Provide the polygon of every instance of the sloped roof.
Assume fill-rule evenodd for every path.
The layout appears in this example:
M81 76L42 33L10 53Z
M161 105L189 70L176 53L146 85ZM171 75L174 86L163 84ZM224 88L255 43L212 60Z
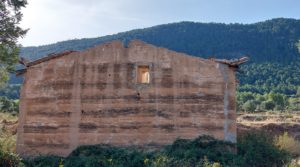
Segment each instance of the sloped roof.
M16 76L19 76L24 74L27 70L26 68L42 63L50 60L65 56L78 51L74 51L70 50L68 51L64 51L60 53L53 54L53 53L46 56L42 58L32 61L33 62L28 62L23 58L20 59L20 63L24 65L25 67L25 69L21 69L16 71ZM233 59L229 60L223 59L208 59L214 62L225 64L231 67L236 67L237 69L239 65L244 63L248 61L250 59L247 57L243 57L239 59ZM134 40L130 42L132 43L135 42L139 42L144 43L143 41L135 40ZM201 58L201 59L205 60L209 60L207 59L205 59ZM188 54L187 56L189 56ZM200 58L199 56L198 58Z
M21 58L20 63L24 65L26 67L25 69L21 69L16 71L16 76L24 75L23 74L27 72L26 68L29 67L39 64L43 62L49 61L49 60L61 57L67 55L72 54L70 53L78 52L76 51L65 51L63 52L62 52L54 54L53 53L46 56L42 58L35 60L31 62L28 62L28 63L23 60L23 58Z
M28 63L26 66L27 67L33 66L41 63L44 62L48 61L52 59L58 58L63 56L68 55L72 53L76 52L78 51L65 51L63 52L58 53L56 54L50 54L45 57L38 59L34 61Z

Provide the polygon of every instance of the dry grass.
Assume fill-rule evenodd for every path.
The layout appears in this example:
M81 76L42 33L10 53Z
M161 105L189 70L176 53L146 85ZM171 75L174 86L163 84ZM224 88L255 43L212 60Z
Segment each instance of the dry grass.
M275 141L275 145L279 148L283 150L285 150L289 152L295 156L300 156L300 142L294 139L293 137L289 136L287 132L285 132L285 133L276 137L274 143Z
M18 118L17 116L14 116L8 113L1 113L0 111L0 148L1 150L11 152L15 152L16 150L16 130Z
M266 112L262 113L245 113L239 114L238 119L237 117L237 122L246 125L254 125L273 124L295 124L299 124L300 126L300 112L291 113L287 113L269 112Z
M18 120L18 116L13 115L9 113L6 113L0 112L0 123L1 123L5 120L11 122L16 122Z

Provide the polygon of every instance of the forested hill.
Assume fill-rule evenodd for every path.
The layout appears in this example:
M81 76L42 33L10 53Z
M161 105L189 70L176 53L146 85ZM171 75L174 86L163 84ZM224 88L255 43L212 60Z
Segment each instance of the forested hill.
M33 47L24 47L21 51L21 56L33 60L51 53L60 52L66 50L82 50L109 41L118 39L123 41L125 44L132 39L139 39L152 44L162 47L196 56L206 57L225 58L229 59L239 57L246 55L250 57L250 61L241 67L241 73L237 73L240 83L238 92L250 92L258 94L267 94L271 92L276 93L284 94L291 97L296 95L300 96L300 20L279 18L253 24L229 24L184 22L161 25L143 29L134 30L113 35L96 38L70 40L48 45ZM12 98L18 98L18 85L12 85L22 83L22 78L17 78L12 75L10 82L11 85L3 90L0 90L0 94Z
M123 41L125 43L133 39L139 39L148 43L196 56L206 57L227 58L227 59L231 58L240 57L248 54L253 62L290 62L300 57L299 53L300 47L300 20L279 18L253 24L231 24L209 23L203 23L185 22L166 24L143 29L139 29L107 36L97 38L79 39L64 41L53 44L35 47L24 47L21 51L21 55L31 60L44 56L50 53L60 52L66 50L82 50L104 42L118 39Z

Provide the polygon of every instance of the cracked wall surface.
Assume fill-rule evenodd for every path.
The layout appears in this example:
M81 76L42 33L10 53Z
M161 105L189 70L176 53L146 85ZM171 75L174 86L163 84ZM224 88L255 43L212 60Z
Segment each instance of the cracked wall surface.
M204 134L211 135L219 139L236 142L235 83L235 71L226 65L157 47L138 41L133 41L125 48L120 41L112 41L81 52L76 52L32 66L27 68L23 85L21 90L20 113L17 142L17 151L20 155L25 156L44 154L52 154L66 156L79 145L86 145L104 143L119 146L159 147L163 145L172 143L175 139L180 138L192 139ZM150 84L142 84L137 82L137 66L149 66L150 72Z

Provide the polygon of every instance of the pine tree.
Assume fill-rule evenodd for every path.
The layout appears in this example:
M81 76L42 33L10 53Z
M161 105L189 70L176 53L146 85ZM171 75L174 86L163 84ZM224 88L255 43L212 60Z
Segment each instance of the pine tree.
M22 18L21 8L26 6L27 2L26 0L1 0L0 3L0 85L4 83L4 82L8 80L9 72L13 72L14 70L14 66L18 61L19 50L20 44L19 46L17 42L18 38L22 37L26 34L27 30L22 29L19 25Z

